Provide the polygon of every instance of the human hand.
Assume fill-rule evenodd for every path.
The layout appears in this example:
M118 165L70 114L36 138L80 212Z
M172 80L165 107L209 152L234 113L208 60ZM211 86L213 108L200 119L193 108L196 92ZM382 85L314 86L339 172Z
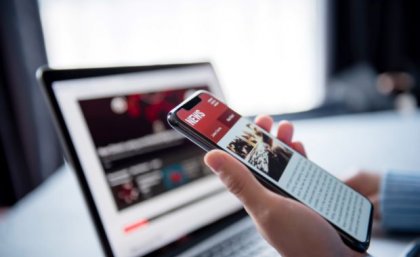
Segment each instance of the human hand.
M361 170L352 177L345 181L346 184L366 197L371 201L374 206L374 213L373 215L374 219L379 220L381 217L379 202L379 188L381 179L381 175L377 173L371 171Z
M213 150L206 154L205 159L205 163L217 174L228 190L236 196L242 203L246 210L253 220L258 230L262 235L282 256L289 257L294 257L309 256L313 257L344 256L363 256L365 255L352 250L344 244L336 230L323 218L312 210L297 201L276 194L262 186L247 168L239 161L225 152L218 150ZM292 140L293 134L293 127L291 123L284 121L279 124L277 132L277 137L297 151L305 155L305 151L302 143ZM271 129L273 122L271 118L267 116L261 116L256 119L256 123L261 127L267 131Z

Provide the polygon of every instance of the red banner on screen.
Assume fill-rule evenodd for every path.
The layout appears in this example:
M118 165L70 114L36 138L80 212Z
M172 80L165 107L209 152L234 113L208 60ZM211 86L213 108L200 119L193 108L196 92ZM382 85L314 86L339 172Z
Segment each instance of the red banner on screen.
M217 143L229 130L238 120L240 118L239 114L238 114L216 99L210 95L206 94L200 94L198 97L202 100L190 110L181 109L177 112L177 116L187 124L215 143Z

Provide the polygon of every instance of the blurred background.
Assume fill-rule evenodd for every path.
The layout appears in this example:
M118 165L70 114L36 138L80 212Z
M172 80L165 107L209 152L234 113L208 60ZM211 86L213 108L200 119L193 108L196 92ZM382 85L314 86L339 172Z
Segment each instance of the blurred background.
M49 114L35 77L35 70L43 64L55 68L73 68L211 61L215 67L228 103L239 112L246 115L266 113L290 119L300 119L393 109L408 114L417 110L420 96L419 2L400 0L337 0L234 0L230 1L212 0L41 0L37 1L1 0L0 5L0 206L11 206L44 181L63 163L62 155Z

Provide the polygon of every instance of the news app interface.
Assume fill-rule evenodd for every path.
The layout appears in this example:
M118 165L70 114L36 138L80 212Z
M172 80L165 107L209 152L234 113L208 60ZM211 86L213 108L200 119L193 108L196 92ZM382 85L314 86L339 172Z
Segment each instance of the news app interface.
M209 94L202 93L197 96L202 100L190 110L180 109L176 114L179 119L199 133L236 157L248 166L252 166L259 173L304 204L315 210L325 218L353 237L362 242L366 241L368 231L371 207L369 201L357 192L342 183L335 177L294 151L284 144L247 119L242 117L224 104Z

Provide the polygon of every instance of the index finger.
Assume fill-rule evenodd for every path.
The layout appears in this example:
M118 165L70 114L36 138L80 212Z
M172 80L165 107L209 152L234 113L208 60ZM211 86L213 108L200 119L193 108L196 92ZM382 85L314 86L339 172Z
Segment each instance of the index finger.
M285 143L289 145L291 145L292 137L293 139L294 128L292 123L288 121L284 120L283 120L279 122L279 123L277 131L277 138Z
M273 124L273 120L270 116L266 115L260 115L255 118L255 123L262 128L268 132L270 132L271 128Z

